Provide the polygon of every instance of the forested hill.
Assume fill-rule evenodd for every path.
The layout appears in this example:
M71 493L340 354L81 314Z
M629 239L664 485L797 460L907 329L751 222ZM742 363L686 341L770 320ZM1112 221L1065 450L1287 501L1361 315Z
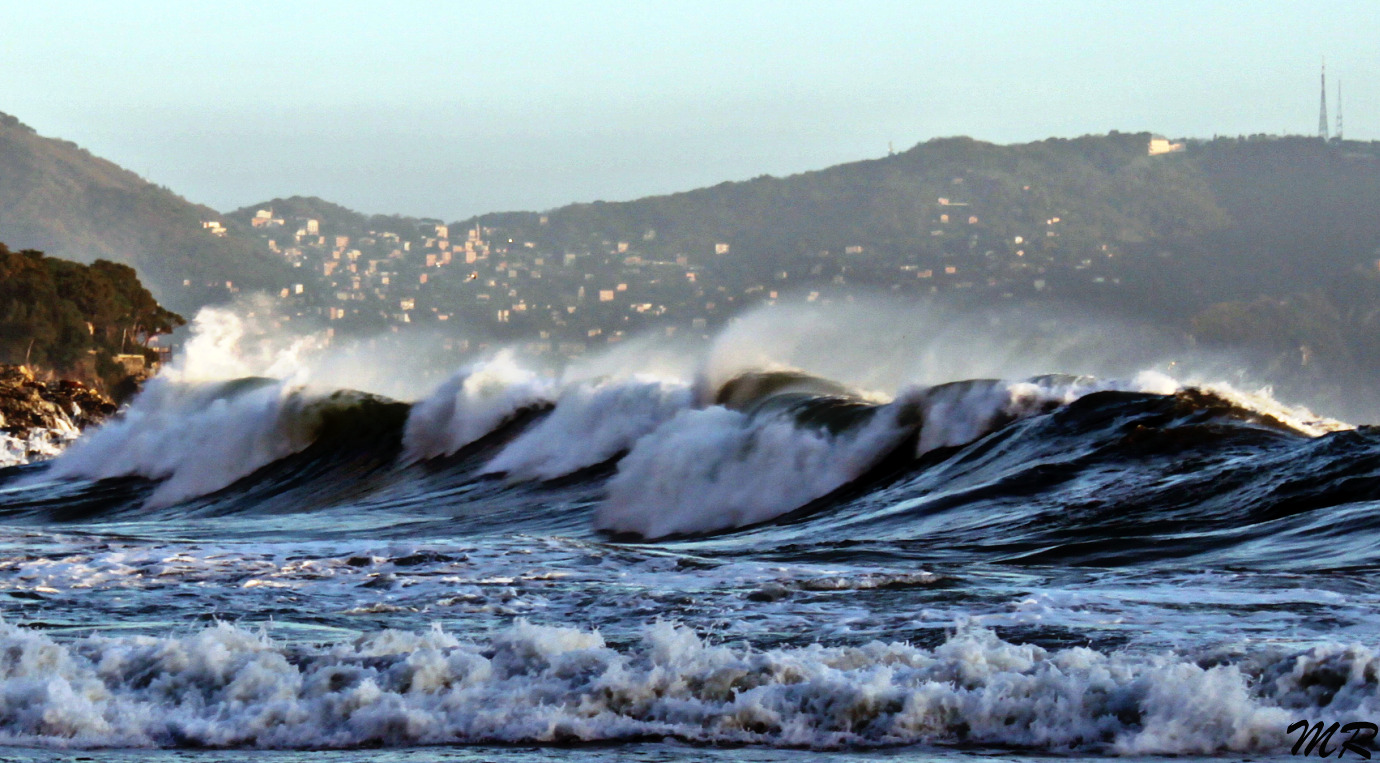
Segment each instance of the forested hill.
M715 242L725 242L743 266L766 274L797 256L857 247L879 259L932 255L940 258L1007 259L1018 251L1050 258L1050 267L1120 255L1137 303L1162 311L1194 311L1219 301L1332 287L1361 269L1374 272L1380 240L1380 144L1260 136L1187 142L1183 151L1149 156L1149 133L1116 133L1002 146L964 138L933 139L896 155L780 178L770 176L629 202L576 204L547 212L482 215L483 224L523 230L538 240L569 245L600 238L640 241L652 230L656 240L638 246L710 256ZM452 228L473 226L473 219L452 224Z
M0 364L25 364L58 374L100 383L113 392L130 371L117 363L122 356L143 355L146 362L158 361L158 354L149 348L148 341L185 323L182 317L161 307L129 266L101 259L89 265L49 257L35 250L12 251L0 242Z
M396 215L367 215L316 197L293 196L288 198L278 198L230 212L224 215L228 222L243 229L252 226L255 214L261 210L268 210L275 219L295 220L314 219L319 221L322 228L336 234L355 236L363 235L372 230L413 230L425 219ZM439 220L430 220L434 223L443 222Z
M235 290L272 289L287 279L283 262L250 238L216 235L204 228L202 222L221 219L216 211L192 203L66 141L43 137L10 115L0 114L0 239L14 249L38 249L55 256L88 263L101 258L135 267L159 301L184 312L202 304L227 298L227 280Z
M1306 385L1342 367L1379 371L1380 324L1380 143L1265 136L1180 141L1173 151L1150 155L1150 133L1121 133L1002 146L966 138L936 138L897 154L780 178L768 176L629 202L576 204L549 211L493 213L451 223L449 242L435 220L363 215L317 198L280 198L223 215L188 202L64 141L42 138L13 118L0 115L0 241L84 262L101 258L133 265L159 301L182 313L230 295L226 285L278 295L286 312L307 322L337 321L341 330L374 331L429 320L514 339L522 331L575 345L619 337L655 322L712 330L747 305L794 293L816 293L826 301L854 288L885 290L904 298L938 293L977 304L1072 302L1153 319L1209 344L1250 345L1280 369L1303 368ZM612 294L597 309L576 310L582 289Z

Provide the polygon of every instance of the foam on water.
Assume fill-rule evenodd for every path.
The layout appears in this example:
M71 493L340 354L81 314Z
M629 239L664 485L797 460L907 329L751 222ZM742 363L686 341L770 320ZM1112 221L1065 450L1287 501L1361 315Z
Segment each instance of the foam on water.
M23 438L0 432L0 468L23 465L28 463L54 458L61 454L80 434L78 428L63 414L56 418L56 427L35 429Z
M511 354L504 352L487 361L474 364L456 373L426 398L414 404L408 418L403 438L404 460L410 462L450 455L494 430L522 409L549 402L554 395L554 382L519 366Z
M77 442L52 464L44 478L73 479L100 479L119 476L141 476L162 481L148 500L149 507L169 505L223 488L261 467L309 446L315 437L318 420L313 414L318 398L286 381L268 381L248 387L218 383L183 383L160 377L151 380L127 411Z
M1375 716L1380 707L1375 678L1380 656L1363 646L1328 645L1293 654L1257 653L1235 663L1205 667L1174 653L1142 655L1077 648L1054 650L1009 643L982 629L961 629L933 650L879 641L856 647L806 646L766 650L712 645L688 628L664 622L649 626L635 644L611 647L598 632L518 622L477 643L443 631L383 631L327 646L293 646L276 643L264 635L223 624L177 637L89 637L66 642L8 624L0 625L0 742L54 746L341 747L459 743L611 741L670 738L691 742L834 748L915 743L996 745L1125 754L1281 753L1292 742L1284 729L1299 715L1322 720Z
M654 432L641 439L619 463L618 473L608 484L608 495L595 517L595 528L656 538L673 534L702 533L765 521L833 491L862 475L905 437L909 429L898 420L901 405L886 406L861 427L837 434L821 429L800 426L787 414L753 416L719 406L683 411Z
M629 449L636 441L691 405L692 393L689 384L635 377L628 381L605 381L575 384L562 391L551 414L507 446L483 468L486 473L505 473L513 479L549 479L569 474L579 469L602 463Z

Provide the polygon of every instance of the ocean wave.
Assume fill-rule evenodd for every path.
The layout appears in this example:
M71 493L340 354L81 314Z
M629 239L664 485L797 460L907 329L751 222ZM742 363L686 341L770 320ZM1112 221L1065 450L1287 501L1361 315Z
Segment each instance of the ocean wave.
M836 434L826 428L800 427L790 415L774 413L757 417L718 406L683 412L638 442L619 463L617 475L608 483L608 496L596 513L595 525L598 529L655 538L676 534L697 534L761 522L784 514L853 481L903 441L911 430L898 417L905 408L888 406L860 427Z
M1181 388L1175 380L1155 372L1145 372L1128 381L1104 380L1086 376L1048 375L1020 381L992 380L961 381L934 386L915 394L923 413L923 426L917 448L920 455L938 448L964 445L1018 420L1045 413L1069 404L1089 394L1105 391L1132 391L1164 395L1173 394Z
M768 521L802 507L862 477L887 458L897 446L915 436L915 457L938 449L968 444L1018 420L1048 412L1095 392L1121 389L1172 395L1178 383L1159 374L1143 374L1129 382L1099 380L1090 377L1046 376L1023 381L975 380L906 389L888 403L877 403L832 383L797 373L779 371L741 376L727 382L714 398L719 405L686 411L642 439L622 461L595 519L597 529L649 538L714 532Z
M543 483L599 466L607 468L585 475L597 503L590 526L593 531L651 539L719 533L831 508L917 472L957 472L966 459L959 451L1021 423L1079 405L1087 410L1102 406L1113 419L1140 422L1131 434L1074 416L1055 429L1026 428L1040 443L1025 442L983 468L999 482L1041 460L1052 463L1100 448L1122 448L1119 437L1186 447L1201 440L1174 422L1212 421L1230 431L1263 430L1309 439L1350 427L1282 404L1263 393L1247 394L1222 385L1189 388L1161 375L1147 372L1125 382L1056 374L1013 381L982 379L903 389L889 400L786 369L740 374L712 393L689 383L637 376L562 382L522 367L504 354L457 372L428 397L410 406L355 392L310 390L289 381L257 378L196 383L157 377L124 413L81 439L42 473L42 480L95 480L132 475L157 482L140 504L146 509L167 509L254 478L218 501L215 512L237 513L291 489L312 510L365 499L424 472L432 489L457 490L497 474L507 479L486 484L484 499L502 504L504 490L525 490L516 483ZM353 444L370 452L349 462L333 456ZM392 475L349 490L343 483L380 472ZM329 481L319 500L304 501L313 481ZM1129 471L1144 460L1128 451L1118 463ZM904 511L907 494L893 496L894 511ZM427 461L422 472L407 467ZM531 500L515 492L512 502Z
M451 455L490 433L525 409L549 406L556 390L553 382L517 364L511 354L502 353L494 358L465 368L455 374L426 398L413 405L403 436L403 458L406 463Z
M259 469L307 448L316 440L324 423L342 416L336 409L351 409L368 396L342 393L314 393L286 381L250 378L227 382L192 383L160 378L152 379L126 412L81 439L53 462L43 478L96 480L120 476L139 476L160 481L144 505L150 508L168 506L219 490Z
M625 381L603 381L575 384L561 391L550 414L502 449L482 470L486 473L502 473L513 479L554 479L605 462L626 452L633 444L681 411L689 408L692 400L691 388L686 384L636 377Z
M911 744L967 744L1126 755L1284 752L1293 741L1285 728L1300 717L1324 721L1374 717L1380 708L1380 655L1365 647L1328 644L1293 653L1261 650L1229 663L1176 654L1105 653L1086 648L1049 649L1005 642L987 630L963 627L934 649L881 641L854 647L801 646L764 650L711 644L689 629L663 621L646 628L638 642L613 647L598 632L517 622L480 643L464 641L437 628L423 632L381 631L324 647L276 643L265 635L223 624L178 637L88 637L64 642L17 626L0 624L0 741L14 745L65 747L172 747L343 748L489 742L516 743L614 742L656 738L706 744L738 744L832 749Z

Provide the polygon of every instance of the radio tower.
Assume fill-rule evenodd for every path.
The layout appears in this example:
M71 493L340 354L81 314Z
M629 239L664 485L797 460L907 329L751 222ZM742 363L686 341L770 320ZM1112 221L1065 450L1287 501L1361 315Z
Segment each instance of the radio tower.
M1337 85L1338 94L1336 104L1336 123L1334 135L1339 142L1343 139L1343 118L1342 95L1341 82L1339 77Z
M1319 129L1319 137L1325 141L1328 139L1328 123L1326 99L1325 59L1322 66L1321 81L1321 93L1320 106Z

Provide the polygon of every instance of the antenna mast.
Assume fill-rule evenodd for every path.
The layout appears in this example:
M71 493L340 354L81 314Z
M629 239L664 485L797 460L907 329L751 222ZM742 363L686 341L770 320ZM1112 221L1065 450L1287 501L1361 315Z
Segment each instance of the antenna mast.
M1320 115L1319 120L1319 137L1325 141L1328 139L1328 123L1326 97L1325 58L1322 65L1321 80Z

